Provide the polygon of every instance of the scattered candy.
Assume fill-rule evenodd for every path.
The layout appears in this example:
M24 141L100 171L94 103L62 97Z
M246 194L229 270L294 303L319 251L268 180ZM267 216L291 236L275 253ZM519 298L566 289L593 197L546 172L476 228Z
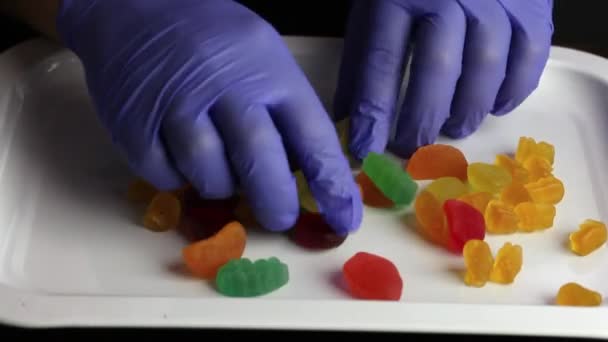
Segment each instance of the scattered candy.
M516 161L523 165L527 159L531 157L536 156L546 159L550 165L553 165L555 152L554 146L546 142L536 142L533 138L527 137L520 137L517 148L515 156Z
M528 202L524 202L517 205L514 209L514 211L518 218L518 227L520 231L526 232L530 232L542 230L550 228L553 226L554 219L556 215L556 207L550 204Z
M486 241L473 239L468 241L464 246L463 255L466 271L464 278L464 281L466 285L474 287L483 287L489 280L493 265L494 260L490 249Z
M501 167L491 164L479 162L469 164L467 171L469 184L476 191L488 192L494 194L499 193L501 189L512 182L512 176L508 171Z
M491 200L486 209L484 217L486 222L486 228L488 233L497 234L509 234L517 232L519 219L513 210L513 207L499 200Z
M537 156L531 156L525 161L523 165L526 170L528 170L529 176L529 181L534 182L541 178L548 177L552 175L553 170L552 166L547 159Z
M574 282L570 282L561 286L558 291L555 301L556 304L560 306L584 306L588 307L595 306L600 306L603 300L602 296L600 293L585 287L582 285Z
M384 195L364 172L359 172L356 177L356 181L359 185L361 190L363 203L368 206L375 208L390 208L394 207L394 203Z
M287 284L289 280L289 270L287 265L274 256L267 259L259 259L254 262L247 258L233 259L229 261L221 267L217 273L216 280L217 290L224 295L232 297L254 297L264 295L275 291Z
M143 226L151 231L162 232L177 228L180 220L182 210L180 201L172 194L168 192L157 192L148 205L143 218Z
M532 200L527 190L523 184L517 182L513 182L501 190L500 197L501 201L506 204L513 207L522 202L528 202Z
M391 300L395 301L401 298L403 286L403 281L396 266L389 260L381 256L365 252L358 252L343 264L343 274L347 285L350 292L353 297L361 299L378 300Z
M499 166L503 168L512 175L512 181L522 184L526 184L528 182L529 176L528 170L527 170L518 162L514 159L505 154L497 154L495 161L495 165Z
M337 235L331 227L320 214L316 213L305 212L301 213L294 227L289 232L290 239L298 245L305 248L314 250L329 249L338 247L346 240L347 236Z
M467 178L467 169L468 163L463 153L458 149L450 145L438 144L431 144L418 148L410 158L407 164L406 170L414 180L428 180L437 179L443 177L454 177L464 182Z
M576 231L569 234L569 246L571 251L577 255L584 256L590 254L598 249L606 243L608 236L607 228L603 222L590 219L588 219L579 225L579 230Z
M457 178L453 177L442 177L437 179L432 182L427 186L426 191L432 193L439 201L442 205L446 200L459 198L460 196L465 195L468 191L467 186L461 181Z
M523 262L523 252L521 246L512 244L507 241L499 250L496 256L490 276L490 280L495 283L504 284L512 284L521 270Z
M418 229L422 236L434 244L441 246L447 246L448 238L448 231L442 206L437 198L431 193L425 190L423 190L417 197L414 204L416 217L418 225Z
M533 202L538 203L544 203L556 205L563 199L565 191L563 183L558 179L552 176L548 176L550 177L541 178L534 182L526 184L525 187L529 194Z
M488 203L493 199L493 195L487 192L471 192L458 197L459 200L464 202L472 206L477 209L481 214L485 213Z
M381 154L370 152L363 162L362 170L373 182L381 191L382 193L398 206L408 205L414 200L418 187L418 183L414 182L407 172L403 170L401 166L396 162Z
M478 210L466 203L455 199L449 199L444 202L443 208L446 218L449 233L448 242L448 249L453 252L461 254L464 246L468 241L473 239L484 240L486 227L484 217Z

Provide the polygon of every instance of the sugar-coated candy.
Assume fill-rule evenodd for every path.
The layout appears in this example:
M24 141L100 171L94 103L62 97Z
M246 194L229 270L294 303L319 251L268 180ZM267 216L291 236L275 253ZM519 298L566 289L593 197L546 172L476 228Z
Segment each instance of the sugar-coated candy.
M303 248L316 250L323 249L329 249L338 247L346 240L347 236L345 235L338 235L319 213L303 212L300 215L293 228L289 231L288 235L292 241Z
M532 156L527 159L523 164L529 174L529 182L534 182L541 178L552 176L553 168L549 161L544 158L537 156Z
M517 216L519 221L518 224L519 231L530 232L547 229L552 227L556 213L556 207L550 204L528 202L524 202L517 205L514 209L514 211Z
M192 243L182 249L182 257L185 264L189 271L195 276L206 279L210 279L216 276L218 269L232 259L237 259L241 257L245 249L247 237L246 231L242 225L237 221L233 221L226 225L218 232L209 238Z
M407 164L406 170L414 180L430 180L445 177L455 177L464 182L467 178L467 169L468 163L462 151L455 147L443 144L430 144L417 149L410 158Z
M555 303L559 306L584 306L584 307L601 306L603 299L601 293L595 291L575 282L568 282L560 287L555 299Z
M484 216L486 224L486 232L494 234L509 234L517 232L519 217L514 213L513 207L499 200L491 200L488 204Z
M557 178L553 176L541 178L534 182L526 184L525 187L529 194L533 202L540 203L545 203L554 205L559 203L563 199L565 191L563 183Z
M418 187L418 183L414 182L407 172L403 170L400 164L392 160L387 156L378 153L370 152L363 161L362 169L383 194L398 206L408 205L412 203L415 197Z
M449 199L444 202L443 207L447 223L449 235L448 237L447 248L454 253L461 254L464 246L468 241L473 239L484 240L486 228L484 217L478 210L466 203L455 199Z
M471 192L463 195L457 198L458 199L472 206L477 209L481 214L485 213L487 205L488 205L489 201L493 199L493 195L487 192Z
M345 262L343 266L343 275L347 286L352 296L359 299L376 300L390 300L395 301L400 299L402 295L403 285L403 280L396 266L390 260L378 255L366 252L358 252Z
M501 284L509 284L513 283L520 272L523 264L523 251L521 246L507 242L499 249L496 255L490 276L490 281Z
M457 178L453 177L442 177L433 181L426 187L426 191L432 193L439 201L441 205L448 199L455 199L467 193L468 189L466 185L461 181Z
M300 206L310 212L318 212L319 210L315 199L311 192L307 181L302 171L298 171L294 173L296 182Z
M356 177L356 181L360 188L362 196L362 200L365 205L376 208L390 208L394 207L394 203L384 195L364 172L359 172Z
M467 170L468 178L468 182L475 191L479 191L488 192L494 194L499 193L501 189L512 182L512 177L510 173L503 168L496 165L480 162L470 163Z
M436 245L443 246L447 246L448 237L447 224L445 221L445 217L442 206L438 199L431 193L424 189L417 197L414 204L415 214L417 220L419 233L425 238Z
M512 183L503 188L500 194L500 200L504 203L508 205L513 207L522 202L528 202L532 200L527 190L523 184L516 182L512 182Z
M505 154L497 154L495 160L495 164L505 169L511 174L513 182L517 182L523 184L527 183L529 178L529 174L527 170L518 162L516 160Z
M143 226L151 231L162 232L177 228L180 220L182 211L181 203L171 192L157 192L154 196L147 207L143 217Z
M600 221L591 219L587 219L579 225L579 229L569 234L569 247L572 252L578 255L583 256L590 254L598 249L606 243L608 236L606 225Z
M527 159L531 157L536 156L546 159L552 166L554 162L555 149L554 146L548 143L543 141L537 143L534 138L528 137L520 137L517 148L515 156L516 161L523 165Z
M219 292L226 296L233 297L254 297L268 294L279 289L288 283L290 277L288 266L276 257L272 257L265 259L260 259L253 261L247 258L233 259L229 261L221 267L217 273L216 280L216 285Z
M473 239L468 241L464 246L463 251L463 256L466 272L465 270L464 281L466 285L474 287L483 287L488 282L493 265L494 260L488 244L482 240Z

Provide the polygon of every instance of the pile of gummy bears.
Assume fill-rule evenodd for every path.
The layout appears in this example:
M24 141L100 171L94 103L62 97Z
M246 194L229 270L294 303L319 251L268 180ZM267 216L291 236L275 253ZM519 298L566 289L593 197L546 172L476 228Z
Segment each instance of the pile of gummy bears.
M521 246L507 242L494 254L485 240L487 235L539 232L553 227L557 204L563 200L565 190L562 182L553 172L555 154L554 145L527 137L520 137L514 155L497 154L494 163L469 162L460 150L450 145L434 144L421 147L403 164L383 154L370 153L363 161L356 178L365 206L384 209L413 206L418 232L429 242L463 258L465 267L463 281L467 286L482 287L489 282L512 284L523 266L524 254ZM204 200L190 187L170 192L160 192L143 180L136 180L129 188L128 195L131 201L146 204L142 225L152 231L178 230L191 241L182 251L183 263L193 276L215 282L217 290L225 296L245 297L260 296L279 289L290 281L288 266L276 257L254 260L243 257L247 239L247 227L256 225L255 219L245 199L241 197L224 200ZM399 300L402 294L403 281L395 265L384 257L360 251L344 263L342 272L351 295L358 299ZM295 172L302 212L294 227L287 232L292 242L310 249L330 249L339 247L347 237L336 235L322 218L301 172ZM586 218L569 236L569 251L580 256L589 255L604 245L608 238L605 223ZM556 305L597 306L602 303L602 294L571 281L560 287L555 299ZM345 151L346 124L338 124L337 129ZM417 181L431 181L422 189Z

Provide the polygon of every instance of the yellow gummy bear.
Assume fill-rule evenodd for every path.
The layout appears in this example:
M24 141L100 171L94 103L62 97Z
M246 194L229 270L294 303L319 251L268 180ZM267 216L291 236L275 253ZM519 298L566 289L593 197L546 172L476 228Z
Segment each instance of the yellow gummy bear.
M505 154L499 154L496 156L495 163L496 165L501 167L508 171L511 174L513 182L518 182L516 183L524 184L528 182L529 176L529 172L518 162L514 159Z
M508 284L513 283L522 268L523 260L523 251L521 246L507 242L499 250L496 256L490 276L490 281L501 284Z
M531 232L551 228L553 225L554 219L556 215L556 207L550 204L528 202L524 202L517 205L514 209L514 211L519 220L518 227L520 231L527 232Z
M536 156L541 157L547 160L551 166L553 165L555 152L554 146L546 142L541 141L537 143L534 138L528 137L520 137L517 148L515 156L516 161L523 165L529 157Z
M512 207L498 200L491 200L486 209L484 216L486 223L486 232L493 234L508 234L515 233L518 229L519 218L515 213Z
M570 282L561 286L558 291L555 301L556 304L560 306L598 306L602 304L603 299L601 294L574 282Z
M494 261L491 251L486 241L473 239L475 240L469 240L464 246L463 251L463 255L466 271L464 278L465 285L476 287L483 287L489 280Z
M595 251L606 243L608 236L607 228L603 222L590 219L588 219L579 225L579 229L576 231L569 234L569 242L570 250L574 253L581 256L585 256Z

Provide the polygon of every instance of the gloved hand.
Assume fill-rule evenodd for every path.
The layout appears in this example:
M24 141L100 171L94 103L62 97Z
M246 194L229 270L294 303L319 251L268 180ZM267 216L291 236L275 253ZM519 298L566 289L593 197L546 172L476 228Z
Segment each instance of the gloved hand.
M349 21L334 109L338 118L351 114L351 153L361 159L370 151L381 152L387 147L399 156L407 158L420 146L433 143L441 133L453 138L467 137L478 128L488 113L502 115L510 112L524 101L537 86L548 57L553 31L552 16L553 0L355 0ZM410 75L402 107L396 107L407 58L412 53ZM388 139L395 119L396 123L394 139Z
M189 181L204 198L228 198L240 187L250 201L259 222L269 230L280 231L291 228L300 213L295 181L288 160L294 161L302 170L327 221L337 232L346 233L358 229L362 214L361 198L331 120L279 35L271 26L246 8L230 0L63 0L57 22L61 39L82 61L89 90L100 119L134 171L161 189L175 189Z

